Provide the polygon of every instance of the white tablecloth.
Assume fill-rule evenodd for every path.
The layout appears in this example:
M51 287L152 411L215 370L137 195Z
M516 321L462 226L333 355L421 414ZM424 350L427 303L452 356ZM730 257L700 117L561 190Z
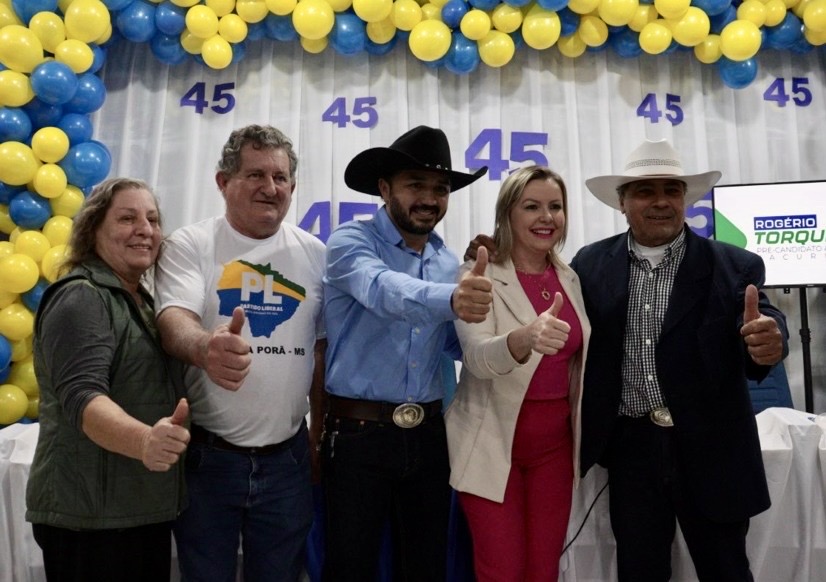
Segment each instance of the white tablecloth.
M757 582L826 582L826 434L815 424L813 415L787 408L770 408L757 416L772 505L770 509L752 520L748 540L748 549L752 570ZM45 580L40 551L33 539L30 526L24 519L26 482L40 426L17 424L0 431L0 582L38 582ZM596 466L583 481L575 494L569 533L569 539L585 521L580 535L562 558L560 579L565 582L616 580L615 551L608 513L608 490L603 491L586 521L585 514L607 479L605 471ZM698 580L679 531L673 550L674 581Z

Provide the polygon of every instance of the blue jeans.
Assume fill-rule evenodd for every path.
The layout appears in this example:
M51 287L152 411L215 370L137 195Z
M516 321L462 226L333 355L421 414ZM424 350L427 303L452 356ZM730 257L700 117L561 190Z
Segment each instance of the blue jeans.
M187 582L233 582L236 578L239 538L242 544L244 579L251 582L270 581L296 582L301 575L304 562L307 536L313 520L313 509L307 428L304 424L286 448L269 454L231 452L200 443L191 443L185 459L189 506L178 518L174 530L182 579Z

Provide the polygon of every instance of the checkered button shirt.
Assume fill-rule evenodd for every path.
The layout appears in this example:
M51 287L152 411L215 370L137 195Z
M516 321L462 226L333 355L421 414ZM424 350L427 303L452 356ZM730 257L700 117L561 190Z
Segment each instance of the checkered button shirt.
M620 415L635 417L643 416L653 409L667 405L660 387L656 371L655 352L676 275L685 253L685 234L682 230L680 235L666 247L662 261L652 269L650 261L634 252L630 232L628 239L628 248L630 263L629 296L622 368L622 399L619 411Z

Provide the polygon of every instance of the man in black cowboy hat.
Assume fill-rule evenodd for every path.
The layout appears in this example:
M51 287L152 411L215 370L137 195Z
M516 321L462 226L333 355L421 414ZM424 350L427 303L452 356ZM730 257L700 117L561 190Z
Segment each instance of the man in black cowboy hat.
M326 384L328 403L323 450L324 485L327 504L327 532L325 581L375 581L381 540L386 521L392 525L394 579L433 582L445 579L450 488L446 436L441 412L444 389L441 370L441 354L461 355L452 322L456 317L469 322L484 321L492 300L491 283L484 275L488 256L482 252L474 269L456 283L459 261L433 230L445 214L451 192L466 187L486 173L486 167L472 175L452 170L448 141L441 130L420 126L402 135L391 146L373 148L356 155L345 171L345 183L354 190L381 197L385 204L371 220L345 223L328 238L324 312L327 335Z
M585 373L582 410L581 466L583 474L596 462L608 468L611 524L616 539L619 581L669 581L671 574L671 547L678 521L700 580L752 581L745 544L750 517L768 509L770 502L757 430L746 379L760 380L788 351L785 318L758 289L764 282L765 269L761 259L751 252L699 237L685 226L685 207L703 197L722 176L718 171L689 175L683 171L678 152L664 141L643 143L629 156L623 174L589 179L585 184L598 199L626 215L630 231L583 247L570 264L579 275L592 332Z

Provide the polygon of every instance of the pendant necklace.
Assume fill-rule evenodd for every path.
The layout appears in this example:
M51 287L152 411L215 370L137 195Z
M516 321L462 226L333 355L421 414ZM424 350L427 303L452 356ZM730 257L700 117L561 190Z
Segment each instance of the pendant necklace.
M541 274L530 273L518 267L515 267L518 272L521 273L534 282L540 292L541 297L546 301L551 301L551 292L546 288L547 270Z

